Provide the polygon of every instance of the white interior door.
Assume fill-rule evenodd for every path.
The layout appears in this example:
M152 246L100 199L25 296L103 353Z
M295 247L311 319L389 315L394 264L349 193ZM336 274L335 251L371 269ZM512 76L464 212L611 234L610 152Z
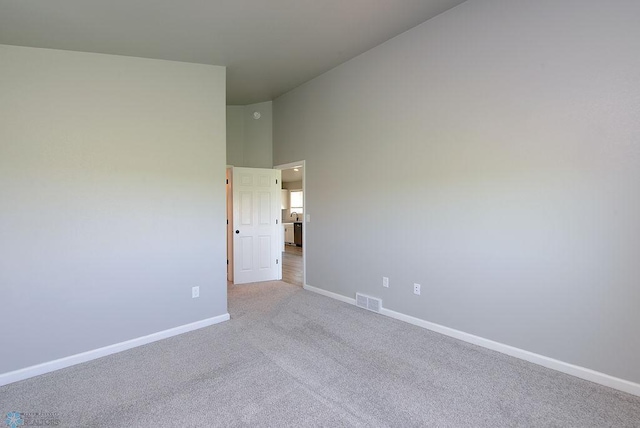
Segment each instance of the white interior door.
M234 283L239 284L282 279L281 261L281 227L280 222L281 212L280 208L281 186L280 180L281 170L249 168L234 168L232 180L233 194L233 229L234 259L233 263Z

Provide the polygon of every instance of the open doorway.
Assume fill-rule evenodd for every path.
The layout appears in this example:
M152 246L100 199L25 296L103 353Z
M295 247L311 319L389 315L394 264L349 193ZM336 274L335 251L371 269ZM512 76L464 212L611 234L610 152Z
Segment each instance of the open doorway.
M281 200L283 235L282 258L282 281L303 287L305 283L306 252L307 222L307 214L305 203L305 161L300 161L274 167L282 171L282 195Z

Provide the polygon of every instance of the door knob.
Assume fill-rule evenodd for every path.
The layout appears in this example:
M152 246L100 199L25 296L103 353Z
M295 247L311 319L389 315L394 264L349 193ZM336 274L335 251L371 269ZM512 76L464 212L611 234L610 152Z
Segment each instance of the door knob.
M235 233L238 234L240 233L239 230L236 230Z

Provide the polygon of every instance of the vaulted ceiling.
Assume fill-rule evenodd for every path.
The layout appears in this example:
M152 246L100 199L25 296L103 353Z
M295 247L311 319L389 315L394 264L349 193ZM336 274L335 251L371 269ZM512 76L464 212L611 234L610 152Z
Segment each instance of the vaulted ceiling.
M0 43L4 44L123 55L227 66L227 104L240 105L271 100L322 73L411 28L465 1L463 0L156 0L0 0Z

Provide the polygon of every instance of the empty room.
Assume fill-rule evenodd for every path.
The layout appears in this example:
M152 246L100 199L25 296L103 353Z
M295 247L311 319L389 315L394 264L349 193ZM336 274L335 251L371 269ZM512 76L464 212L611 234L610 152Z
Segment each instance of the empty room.
M84 427L334 427L639 427L640 417L640 2L633 0L484 0L304 1L0 0L0 294L4 309L0 327L0 425Z

